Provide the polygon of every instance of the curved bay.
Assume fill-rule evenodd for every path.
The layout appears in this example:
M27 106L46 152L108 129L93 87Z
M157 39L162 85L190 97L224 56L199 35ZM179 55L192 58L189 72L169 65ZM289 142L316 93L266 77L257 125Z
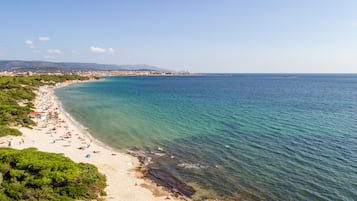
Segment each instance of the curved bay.
M357 95L357 75L298 75L291 78L280 75L255 75L243 74L230 76L154 77L111 77L104 81L73 85L56 91L66 110L91 131L94 136L113 147L120 149L135 147L157 151L158 147L162 148L167 155L155 158L153 165L174 176L205 191L215 191L214 195L233 200L353 200L357 195Z

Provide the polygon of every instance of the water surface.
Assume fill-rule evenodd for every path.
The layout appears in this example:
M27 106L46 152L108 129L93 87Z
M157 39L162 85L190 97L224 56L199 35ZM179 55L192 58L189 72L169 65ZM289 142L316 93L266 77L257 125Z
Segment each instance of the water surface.
M87 127L93 136L113 147L124 150L133 147L157 151L158 146L166 151L165 156L155 158L155 163L151 165L160 169L200 189L199 193L233 200L357 200L357 75L305 75L287 76L276 74L239 74L237 75L217 75L178 77L109 77L104 81L77 84L56 90L56 94L62 102L66 110Z

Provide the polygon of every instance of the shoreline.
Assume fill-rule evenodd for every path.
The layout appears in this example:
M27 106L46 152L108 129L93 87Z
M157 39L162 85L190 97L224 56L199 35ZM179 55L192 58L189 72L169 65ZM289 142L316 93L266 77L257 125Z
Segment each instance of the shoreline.
M107 179L107 183L105 200L141 201L185 200L189 200L188 198L175 195L147 178L139 171L140 167L140 162L137 158L127 153L124 153L109 146L94 137L87 131L85 127L75 120L63 107L58 97L54 95L54 90L60 88L73 84L80 83L83 81L68 81L63 83L59 83L54 86L45 85L40 87L35 91L36 97L34 102L35 110L41 112L41 117L32 119L38 124L31 129L22 127L16 128L22 132L23 136L7 136L0 138L0 147L8 147L11 143L11 148L20 149L35 147L40 151L56 153L60 153L78 163L80 162L93 164L98 168L99 172L105 175Z

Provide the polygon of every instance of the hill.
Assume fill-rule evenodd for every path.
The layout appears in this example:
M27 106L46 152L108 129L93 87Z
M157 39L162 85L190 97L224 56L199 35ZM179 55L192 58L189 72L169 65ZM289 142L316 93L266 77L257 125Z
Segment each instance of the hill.
M60 72L77 71L118 71L137 70L142 71L146 70L155 71L170 71L160 68L144 64L130 65L123 65L107 64L87 63L83 63L61 62L37 61L33 61L11 60L0 60L0 71L38 71L51 72L55 72L62 71Z

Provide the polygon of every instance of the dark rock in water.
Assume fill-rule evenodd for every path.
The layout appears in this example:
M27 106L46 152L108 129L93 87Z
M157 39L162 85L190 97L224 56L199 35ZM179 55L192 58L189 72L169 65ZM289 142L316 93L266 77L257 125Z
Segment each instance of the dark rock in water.
M191 197L195 192L195 190L190 186L189 186L176 178L169 175L163 171L159 169L155 169L149 168L147 172L147 177L149 178L158 184L159 184L165 187L175 193L186 196L187 197Z
M134 156L143 155L144 153L145 152L135 147L132 148L127 150L127 153Z
M147 166L151 163L152 159L153 158L149 157L147 152L143 150L137 149L139 148L134 147L134 148L129 149L128 148L127 153L133 156L137 157L142 167L146 167Z
M149 149L139 149L135 147L132 148L127 150L127 153L133 156L137 157L140 163L140 167L139 167L141 172L154 182L166 188L172 192L181 195L188 197L191 197L195 192L195 190L190 186L189 186L183 182L174 177L159 169L153 168L149 166L149 165L153 163L157 157L162 157L167 155L162 153L164 153L163 149L159 150L160 152L158 156L157 152L153 152ZM162 154L164 155L159 155Z

